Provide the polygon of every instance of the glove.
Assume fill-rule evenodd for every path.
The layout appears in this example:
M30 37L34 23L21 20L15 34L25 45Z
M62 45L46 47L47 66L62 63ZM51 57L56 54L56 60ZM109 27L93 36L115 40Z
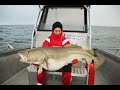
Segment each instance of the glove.
M32 65L37 66L39 66L39 64L36 64L32 63Z
M72 65L78 63L78 59L73 59L71 63Z

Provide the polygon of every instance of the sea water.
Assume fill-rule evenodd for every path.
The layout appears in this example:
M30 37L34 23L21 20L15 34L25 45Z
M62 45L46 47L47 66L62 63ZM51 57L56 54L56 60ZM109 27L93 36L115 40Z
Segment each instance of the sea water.
M30 46L31 44L31 38L32 32L34 25L0 25L0 53L6 52L10 50L10 49L7 44L9 43L11 45L16 49L17 49ZM99 48L105 50L110 53L120 57L120 27L116 27L104 26L93 26L91 27L92 33L92 43L91 41L92 48Z

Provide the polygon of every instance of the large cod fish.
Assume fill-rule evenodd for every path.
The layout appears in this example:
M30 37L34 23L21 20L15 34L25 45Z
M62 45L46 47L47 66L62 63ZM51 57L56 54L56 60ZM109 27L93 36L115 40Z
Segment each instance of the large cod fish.
M81 60L86 59L87 62L90 63L91 63L92 60L94 60L95 70L100 67L103 63L104 62L103 59L99 59L95 57L90 53L86 50L84 50L80 47L82 46L76 46L71 44L63 47L46 47L48 48L39 47L31 49L23 50L18 52L18 53L21 58L20 62L21 60L21 62L30 63L35 63L41 65L39 66L47 70L52 71L58 70L64 66L67 65L72 62L73 59L77 59L81 61ZM103 61L100 61L101 60Z

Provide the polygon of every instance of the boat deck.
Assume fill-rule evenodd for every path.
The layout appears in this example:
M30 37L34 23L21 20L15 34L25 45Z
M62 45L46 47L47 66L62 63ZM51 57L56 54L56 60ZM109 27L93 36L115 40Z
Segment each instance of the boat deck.
M36 85L36 73L34 72L29 72L28 67L29 67L28 63L27 65L23 63L22 63L18 60L20 59L18 55L16 54L9 54L2 57L0 57L0 85ZM95 50L95 54L98 56L103 56L105 58L105 62L104 63L99 69L95 71L95 80L94 85L120 85L120 79L119 81L120 75L120 58L103 51L99 50ZM57 75L52 74L48 72L48 74L46 76L46 85L62 85L61 79L62 81L62 75L57 74ZM71 85L87 85L86 81L87 81L86 73L80 74L81 76L76 75L78 74L74 74L75 72L73 74ZM85 71L83 71L78 70L80 73Z
M1 85L29 85L29 73L26 67L25 69L24 69L8 80ZM61 75L59 75L47 74L46 79L46 85L62 85L61 80L62 76L61 78ZM108 85L107 81L106 81L99 70L95 72L95 81L94 85ZM73 81L72 79L71 85L86 85L86 79L88 78L84 77L81 77L73 76Z

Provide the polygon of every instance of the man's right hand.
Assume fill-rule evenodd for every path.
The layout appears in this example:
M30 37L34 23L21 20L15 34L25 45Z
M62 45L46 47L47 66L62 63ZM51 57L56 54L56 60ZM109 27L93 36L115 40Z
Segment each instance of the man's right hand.
M74 59L71 63L72 65L78 63L78 59Z

